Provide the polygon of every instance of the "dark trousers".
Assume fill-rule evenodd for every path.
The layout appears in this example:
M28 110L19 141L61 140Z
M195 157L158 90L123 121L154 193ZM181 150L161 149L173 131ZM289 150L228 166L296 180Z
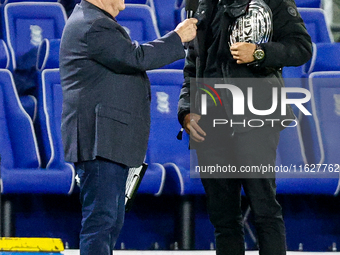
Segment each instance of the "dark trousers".
M124 221L125 207L125 188L128 171L128 167L120 164L103 159L97 158L96 160L80 162L75 164L77 173L80 178L80 199L82 206L82 226L80 234L80 255L111 255L115 244L118 237Z
M244 242L244 232L242 219L241 202L241 188L243 187L245 193L249 200L254 218L254 223L256 230L258 239L260 255L282 255L286 254L285 228L281 208L276 199L276 189L275 178L273 175L267 176L256 175L250 178L223 178L204 175L201 174L201 179L207 195L207 207L210 219L215 229L216 247L216 255L241 255L245 254ZM228 165L235 166L238 170L242 166L253 166L268 165L275 166L276 150L279 139L279 127L264 126L260 128L255 128L250 131L242 133L233 133L232 127L222 126L212 129L208 127L211 119L207 120L203 119L199 123L207 133L206 140L199 144L194 144L197 153L199 165Z

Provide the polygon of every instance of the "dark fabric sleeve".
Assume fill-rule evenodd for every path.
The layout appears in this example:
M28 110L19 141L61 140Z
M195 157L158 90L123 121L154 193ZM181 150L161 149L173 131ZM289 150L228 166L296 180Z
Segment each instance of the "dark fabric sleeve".
M269 67L280 68L286 66L299 66L307 62L312 57L312 43L303 21L299 13L293 0L272 0L268 3L272 10L273 16L273 37L271 42L261 44L261 46L264 50L266 55L265 59L260 63L260 67Z
M102 64L116 73L131 74L141 71L145 71L162 67L163 66L185 57L185 53L183 45L180 38L176 32L171 32L160 38L148 43L140 45L135 44L125 37L118 24L113 24L107 21L107 19L96 20L87 34L88 53L90 58Z
M181 91L178 104L178 119L180 124L183 125L183 121L185 116L189 113L190 113L190 93L195 93L196 87L194 86L190 87L190 79L192 78L196 78L196 60L197 56L195 51L194 48L194 41L193 41L189 44L185 61L184 74L184 82Z

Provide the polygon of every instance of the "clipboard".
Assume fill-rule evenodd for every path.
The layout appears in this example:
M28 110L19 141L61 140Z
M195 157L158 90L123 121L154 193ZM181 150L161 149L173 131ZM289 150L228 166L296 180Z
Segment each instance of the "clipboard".
M142 165L136 168L130 168L129 171L126 183L125 196L125 210L126 212L130 211L131 207L132 207L133 201L136 195L141 182L147 169L148 165L147 163L143 163Z

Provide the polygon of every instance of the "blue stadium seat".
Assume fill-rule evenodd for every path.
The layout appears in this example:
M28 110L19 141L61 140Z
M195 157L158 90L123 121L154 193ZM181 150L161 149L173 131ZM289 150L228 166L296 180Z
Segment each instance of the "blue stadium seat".
M314 58L313 56L312 62L311 60L306 67L307 69L306 73L309 74L313 72L328 71L340 71L340 58L338 57L340 53L340 43L318 43L314 45L313 49L314 53L313 51Z
M72 192L74 181L74 170L72 166L64 162L63 166L59 165L59 168L41 168L41 163L37 140L35 134L32 121L22 106L15 88L14 81L11 72L6 69L0 69L0 84L1 88L0 109L0 119L1 123L0 127L1 141L0 139L1 147L0 146L1 161L2 193L42 193L65 194Z
M180 20L180 18L179 20L181 8L180 7L181 3L178 2L180 1L174 0L152 0L154 1L148 3L154 10L156 14L158 25L161 35L163 35L173 30L176 26Z
M123 26L131 37L132 41L136 41L140 44L150 41L154 40L160 37L160 34L157 25L157 21L154 12L151 7L145 4L126 4L126 7L124 11L120 12L116 18L119 24Z
M125 3L128 4L146 4L146 0L126 0Z
M2 14L3 36L9 48L11 59L11 65L9 69L13 71L13 75L19 95L34 95L37 84L36 73L36 63L38 47L45 38L49 39L60 39L66 22L67 16L64 8L60 3L54 2L26 2L8 3L1 8Z
M339 187L335 190L338 184L339 174L339 170L334 164L339 164L340 160L338 154L340 147L339 148L340 135L339 131L340 117L340 71L327 71L323 72L314 72L309 75L308 83L310 91L312 95L311 103L312 105L312 113L316 128L316 139L320 149L320 156L318 159L317 164L327 164L327 168L324 174L333 178L332 188L334 189L334 193L338 193ZM333 165L334 169L332 173L330 168Z
M25 96L20 96L20 100L23 107L27 113L28 113L34 123L36 117L37 111L37 101L35 97L31 95L23 95ZM0 68L9 69L10 65L10 57L7 45L6 44L1 38L0 40Z
M67 17L64 9L62 5L58 3L46 2L20 2L16 3L10 3L5 5L3 9L4 28L4 37L9 48L11 56L11 60L13 65L13 69L17 69L17 61L32 50L37 48L44 38L51 39L60 39L64 28Z
M165 183L166 173L164 166L158 163L149 163L146 171L144 176L138 189L138 194L150 194L155 196L159 196L164 193L163 192Z
M2 0L0 1L2 5L5 5L10 3L21 2L59 2L59 0Z
M339 111L339 106L340 82L340 71L326 71L324 72L315 72L311 73L308 80L309 88L312 94L312 114L317 126L317 136L319 144L321 148L321 157L318 163L331 163L333 160L336 164L339 160L337 151L340 138L338 132Z
M312 42L317 43L329 43L333 42L333 37L329 27L326 22L325 17L325 13L323 9L319 8L298 8L298 10L306 26L307 30L310 35L312 39Z
M185 63L185 59L181 59L179 60L178 60L174 62L164 66L159 69L178 69L183 70L184 68Z
M306 64L300 67L285 67L283 70L283 76L287 87L297 87L309 89L308 83L309 77L313 72L326 71L340 71L340 60L339 62L340 47L340 43L313 43L313 55L310 61ZM295 111L296 116L298 116L300 121L300 126L305 148L307 159L309 163L318 163L320 160L321 154L317 136L317 133L315 121L312 116L306 116L300 112ZM312 107L311 102L304 104L308 111L312 112Z
M164 165L167 172L166 180L164 189L164 193L169 193L182 195L195 194L204 194L203 187L199 178L191 178L190 173L190 161L194 162L195 158L190 156L190 152L188 148L188 140L179 141L176 137L181 127L177 119L177 105L183 81L183 71L179 70L172 70L160 69L147 72L151 83L152 100L151 105L151 122L150 135L146 160L153 163L159 163Z
M186 7L183 7L179 10L180 14L180 21L186 20L184 19L188 16L187 15L185 8Z
M39 85L37 90L39 103L38 105L39 111L38 118L35 126L43 165L50 166L55 161L57 162L63 155L60 133L60 121L62 106L62 90L60 86L59 67L59 53L60 39L53 39L49 40L45 38L40 45L38 50L37 65ZM144 194L151 194L157 196L161 195L163 190L165 179L165 170L162 165L154 163L149 165L137 193ZM58 153L56 158L56 152Z
M279 145L277 151L277 161L276 166L279 167L276 174L277 194L310 194L335 195L337 192L337 188L339 180L339 174L336 176L326 175L323 173L317 173L317 167L313 168L313 164L308 164L302 139L299 129L296 127L290 126L281 132Z
M321 8L321 1L319 0L296 0L295 2L297 7L312 8Z
M20 96L20 101L23 107L28 114L32 120L34 122L35 122L37 114L37 99L32 95L22 95L24 96Z
M34 130L33 124L28 115L24 110L17 95L14 84L11 72L6 69L0 69L1 99L1 146L2 168L39 168L41 162ZM25 141L27 146L23 146ZM26 149L28 153L24 153Z
M277 166L285 166L291 169L296 169L294 173L277 173L277 194L322 194L333 195L336 189L335 187L337 181L334 179L323 178L323 175L318 178L311 176L314 178L308 178L312 174L302 171L303 167L312 164L316 164L320 162L320 148L318 142L315 123L314 116L306 116L294 105L293 110L298 119L299 124L295 127L291 127L287 128L281 132L280 141L277 152ZM283 72L286 87L300 88L304 88L309 90L308 83L310 73L319 68L337 68L335 67L329 67L329 63L322 63L325 61L337 65L338 60L328 61L333 58L337 58L337 53L335 49L330 50L330 45L335 45L330 43L321 43L317 44L313 43L313 55L311 61L303 66L295 67L284 67ZM313 114L311 100L303 105L307 110ZM301 98L300 93L289 93L288 98Z
M163 194L179 195L180 202L178 210L180 217L178 226L181 231L180 249L193 249L194 245L193 238L195 226L194 203L194 195L201 195L205 194L203 186L199 177L199 173L195 173L191 166L197 165L194 151L189 151L188 135L183 134L185 139L181 141L176 138L181 127L177 119L177 106L180 92L184 79L182 70L159 69L148 72L151 85L151 95L153 99L151 103L151 122L149 142L146 158L146 162L154 162L162 164L166 170L166 176Z
M311 61L304 66L306 70L302 76L300 80L300 84L297 82L291 82L299 79L292 79L286 78L286 85L293 87L300 87L304 88L309 89L309 84L310 75L315 72L326 71L340 71L340 64L338 56L340 53L340 43L319 43L317 44L313 44L313 56ZM318 139L316 124L313 116L307 116L300 113L295 114L299 116L300 122L301 131L304 143L306 149L306 153L307 159L309 163L317 163L320 161L321 155ZM312 112L312 106L311 101L307 103L305 105L308 111Z
M46 69L41 72L37 96L38 102L38 116L35 125L36 133L38 140L43 167L50 168L59 168L60 166L65 164L64 158L64 154L61 137L61 132L60 128L61 124L62 100L62 90L60 82L59 69Z
M63 96L60 81L58 54L55 54L53 49L59 47L60 40L48 40L46 38L39 49L42 61L39 64L39 58L37 62L40 71L38 73L39 85L37 90L38 102L38 117L35 126L41 157L42 165L48 167L58 167L64 163L64 153L62 143L61 132L60 128L61 124L62 98ZM137 193L146 194L151 194L157 196L161 195L163 190L165 179L165 170L163 166L159 164L154 163L149 165Z
M38 71L42 71L45 69L50 69L59 68L59 57L60 43L60 39L50 39L50 40L45 38L41 43L38 48L37 55L36 68Z
M333 37L330 31L330 29L326 22L324 9L318 8L297 8L300 14L305 23L307 30L310 35L312 39L313 45L313 56L311 60L306 64L301 66L295 67L284 67L282 72L283 78L300 78L306 76L306 74L311 72L309 67L311 66L316 59L316 45L320 43L329 43L333 42ZM303 87L303 84L299 85Z
M0 41L0 67L4 69L8 69L10 65L10 57L7 45L6 44L1 38Z

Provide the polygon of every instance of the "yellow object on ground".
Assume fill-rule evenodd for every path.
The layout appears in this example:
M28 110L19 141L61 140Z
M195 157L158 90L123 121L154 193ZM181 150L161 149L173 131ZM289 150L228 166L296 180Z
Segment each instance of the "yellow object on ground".
M15 251L38 252L57 252L62 251L64 250L64 246L61 239L57 238L29 238L3 237L5 238L0 238L0 251Z

